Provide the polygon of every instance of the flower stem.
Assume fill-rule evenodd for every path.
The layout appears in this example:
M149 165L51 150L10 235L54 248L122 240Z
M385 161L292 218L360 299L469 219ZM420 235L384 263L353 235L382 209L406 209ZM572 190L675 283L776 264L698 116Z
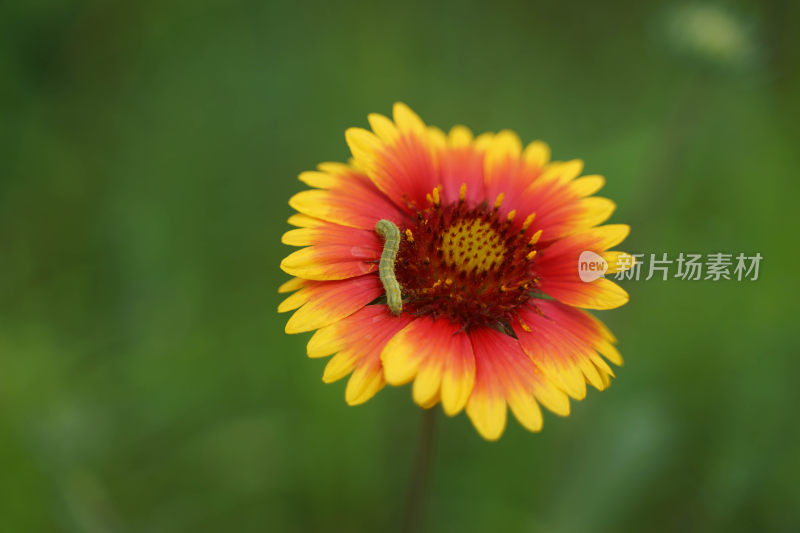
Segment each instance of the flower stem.
M436 422L436 408L432 408L423 410L420 432L413 468L413 472L408 485L402 531L406 533L418 532L422 530L423 522L427 500L427 492L434 446L434 438Z

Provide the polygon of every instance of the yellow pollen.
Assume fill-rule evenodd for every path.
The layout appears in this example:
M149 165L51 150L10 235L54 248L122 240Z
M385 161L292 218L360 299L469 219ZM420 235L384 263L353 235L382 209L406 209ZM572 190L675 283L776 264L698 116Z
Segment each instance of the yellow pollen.
M465 198L466 194L466 187L467 189L466 183L462 183L462 184L459 191L459 200L463 202Z
M516 210L512 210L508 213L507 218L507 220L508 222L512 222L515 217L516 213Z
M467 273L472 271L479 273L495 270L503 263L507 251L503 240L497 232L486 221L478 219L459 220L444 232L441 243L441 250L446 262L461 271Z
M531 213L525 220L523 223L521 230L524 231L528 229L533 221L536 215L535 213Z
M438 207L440 205L440 201L439 188L438 186L433 189L432 197L433 195L433 204Z
M442 280L438 279L431 287L429 287L421 289L421 292L429 294L433 292L438 287L442 284Z
M413 244L414 242L413 234L411 230L410 229L406 229L405 232L406 238L408 242Z
M531 246L535 245L538 241L541 236L542 232L541 228L533 235L528 244Z
M503 202L504 198L504 193L499 193L496 199L494 204L494 208L495 210L499 209L499 208Z
M537 250L533 250L527 254L526 259L528 260L532 260L536 254L537 252Z

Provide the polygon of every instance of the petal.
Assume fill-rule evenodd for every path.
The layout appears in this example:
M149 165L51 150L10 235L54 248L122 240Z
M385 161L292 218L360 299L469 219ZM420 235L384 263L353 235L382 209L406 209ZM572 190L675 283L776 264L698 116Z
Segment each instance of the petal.
M320 282L316 281L309 281L306 286L290 296L281 305L278 311L286 311L300 307L287 322L285 329L287 333L292 334L317 329L338 321L356 312L381 295L383 291L380 281L376 275L368 275L345 280Z
M419 116L415 113L405 104L401 102L396 102L393 107L393 117L398 127L403 134L408 134L423 135L426 128L424 123Z
M346 132L346 140L359 167L364 169L376 187L395 203L400 209L407 210L406 202L410 202L420 207L424 206L425 198L438 184L438 171L435 164L434 152L428 139L429 132L422 121L405 104L399 103L394 106L394 118L397 134L382 119L372 118L378 130L376 134L360 128L349 128Z
M600 224L606 221L616 209L616 203L609 199L602 197L593 196L581 199L578 203L584 215L575 221L575 226L580 227L581 225L585 227Z
M357 245L327 245L311 246L295 251L284 259L281 263L281 269L288 274L307 279L320 281L345 279L360 276L377 270L377 263L382 251L375 245L361 246Z
M591 250L599 253L620 243L630 234L630 226L623 224L610 224L585 230L578 234L573 235L560 241L554 245L554 249L566 249L578 247L583 247L583 250Z
M311 187L323 189L330 189L338 187L341 187L343 181L341 177L331 173L318 171L306 171L301 173L298 177L300 181Z
M606 249L619 243L627 236L630 228L626 225L607 225L590 229L558 240L542 250L537 256L535 267L539 281L538 288L546 294L566 304L591 309L611 309L625 304L629 298L627 293L619 286L605 278L600 278L590 282L584 282L579 278L578 262L582 252L587 251L602 254Z
M366 177L355 165L338 162L322 162L317 165L318 170L332 175L338 177L346 178L354 174L357 174L366 178Z
M455 147L465 147L470 146L474 137L470 129L462 125L455 125L449 132L447 141L450 146Z
M486 152L485 165L485 181L488 189L496 184L502 184L506 185L514 180L522 151L522 144L517 134L509 130L503 130L494 136Z
M372 398L375 394L381 390L385 384L383 376L379 357L375 357L373 352L372 357L364 358L356 367L348 381L345 392L345 399L347 404L352 406L361 404Z
M476 364L475 384L467 404L467 413L480 434L488 440L496 440L502 433L505 426L506 403L523 426L532 431L539 431L542 421L537 401L559 414L565 415L569 413L569 403L566 395L550 382L524 353L516 339L490 328L478 328L469 332Z
M523 350L548 377L571 396L579 400L584 398L586 393L585 385L587 381L597 388L602 390L610 381L609 376L613 376L613 372L598 356L597 352L601 350L610 353L610 357L622 362L617 352L610 344L603 325L588 313L557 302L538 299L535 304L526 306L519 310L519 322L511 323Z
M371 129L383 143L392 143L396 142L400 135L400 133L392 120L382 115L375 113L373 113L367 116Z
M543 173L541 168L528 165L522 171L524 178L521 182L528 185L519 195L517 202L517 209L524 213L536 212L536 224L530 231L543 230L542 241L546 242L560 238L576 231L589 228L606 220L614 210L615 204L607 199L585 198L604 183L601 176L588 176L584 178L575 179L583 169L583 163L580 159L571 161L551 163L546 166Z
M537 271L543 278L550 275L563 276L573 275L577 278L578 268L578 260L582 252L589 251L599 254L621 242L629 234L629 226L618 224L591 228L560 239L541 250L537 260Z
M323 220L299 213L298 213L288 217L290 218L286 221L291 225L302 228L315 227L319 225L324 224Z
M587 175L574 180L569 184L571 189L577 194L582 197L590 196L600 190L605 184L605 177L598 175Z
M578 177L581 173L584 167L584 162L579 159L574 159L566 162L554 162L547 165L541 177L542 181L556 181L562 183L568 182Z
M412 318L407 314L396 316L389 313L385 305L369 305L347 317L318 330L309 342L308 351L310 356L318 356L338 352L329 362L322 381L330 382L340 379L352 371L345 393L346 402L352 406L365 402L381 389L385 384L380 356L386 344L395 334L406 326Z
M551 155L550 147L544 142L538 140L532 142L526 146L522 156L526 164L537 168L542 169L549 163Z
M436 127L430 126L426 128L427 130L427 138L434 152L438 151L447 147L447 135L440 129Z
M344 188L325 190L318 189L302 191L294 195L289 201L289 205L298 211L308 216L346 226L368 230L373 230L377 221L383 218L391 220L400 226L402 220L399 210L387 199L376 190L371 190L371 186L366 186L362 183L354 182Z
M551 239L571 234L580 231L584 231L604 222L612 215L616 208L616 203L606 198L593 196L579 199L553 210L539 219L540 224L552 226L547 228L548 234L546 238Z
M304 286L307 281L300 278L294 277L281 285L278 289L278 293L285 293L292 292L298 290Z
M606 251L601 254L608 264L608 270L605 274L614 274L630 270L637 260L629 253L620 251Z
M470 343L466 333L458 326L445 319L433 320L427 316L413 321L394 337L384 349L382 356L385 378L391 385L401 385L414 379L413 394L414 400L421 405L428 405L441 392L445 412L452 417L463 408L471 391L474 378L474 360Z
M455 146L450 145L440 149L436 156L439 162L440 181L442 185L441 195L443 203L447 204L459 201L461 197L462 184L464 187L464 200L470 205L478 205L485 197L485 189L483 181L484 152L471 145L463 146L459 145Z
M321 221L318 225L311 227L302 227L287 231L282 237L282 243L292 246L305 246L326 244L355 245L369 248L374 246L380 249L381 245L375 230L363 230Z
M359 354L351 350L349 351L343 351L336 354L329 360L324 370L322 381L325 383L332 383L341 379L351 373L356 367L359 361Z
M520 158L522 150L522 145L518 135L505 129L494 136L487 149L484 165L485 198L490 202L494 201L501 192L508 201L505 206L500 208L501 216L506 214L511 208L507 206L512 204L529 185L531 177L522 171L523 166Z
M492 383L487 380L476 380L475 386L466 406L466 412L479 434L485 439L491 441L498 440L504 431L506 425L507 415L506 403L496 384Z
M536 223L531 227L531 231L541 229L543 233L542 240L547 241L559 238L569 233L576 226L575 220L583 215L585 209L580 206L581 197L578 192L570 188L570 184L551 179L546 180L536 174L530 174L530 178L526 180L529 184L518 196L516 202L518 210L522 213L536 213ZM529 170L525 169L526 177Z
M412 390L412 396L415 402L421 406L430 406L435 399L439 397L439 393L441 384L444 362L441 357L431 357L425 359L420 365Z
M475 378L475 361L471 344L465 332L461 331L457 334L460 339L454 339L454 343L461 344L461 348L453 350L450 357L446 359L441 386L441 399L444 412L450 416L454 416L464 408L473 389Z
M367 175L355 165L327 162L318 165L318 171L310 171L301 173L298 179L318 190L302 191L290 199L290 205L313 220L323 220L361 229L374 230L375 223L382 218L389 218L396 223L400 223L400 210L374 186ZM298 219L294 221L289 222L302 227L312 227L318 225L307 220Z
M278 307L278 312L281 313L296 309L305 304L308 300L308 292L299 290L290 295L281 302ZM303 280L305 284L312 283L321 283L319 282L312 282L307 280Z
M546 294L565 304L587 309L604 310L616 308L626 304L629 300L629 294L618 285L604 278L600 278L588 283L577 280L563 282L555 281L544 282L540 284L540 290Z

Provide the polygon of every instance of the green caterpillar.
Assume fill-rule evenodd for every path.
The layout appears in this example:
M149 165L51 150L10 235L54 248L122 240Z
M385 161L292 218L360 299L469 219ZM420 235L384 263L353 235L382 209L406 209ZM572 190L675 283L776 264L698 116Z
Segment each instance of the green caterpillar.
M400 315L402 312L402 298L400 286L396 278L394 270L395 266L396 256L398 252L400 240L400 233L398 227L392 222L383 218L376 223L376 232L384 238L384 247L379 264L379 276L384 288L386 294L388 307L394 315Z

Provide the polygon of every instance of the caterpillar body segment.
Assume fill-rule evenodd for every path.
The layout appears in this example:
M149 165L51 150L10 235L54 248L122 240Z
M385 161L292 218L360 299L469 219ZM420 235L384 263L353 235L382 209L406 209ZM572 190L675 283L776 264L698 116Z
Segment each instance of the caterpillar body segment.
M388 307L394 315L400 315L402 312L402 296L400 287L395 275L395 264L400 242L400 232L397 226L392 222L383 218L376 223L376 231L384 240L384 245L379 264L379 277L386 293Z

